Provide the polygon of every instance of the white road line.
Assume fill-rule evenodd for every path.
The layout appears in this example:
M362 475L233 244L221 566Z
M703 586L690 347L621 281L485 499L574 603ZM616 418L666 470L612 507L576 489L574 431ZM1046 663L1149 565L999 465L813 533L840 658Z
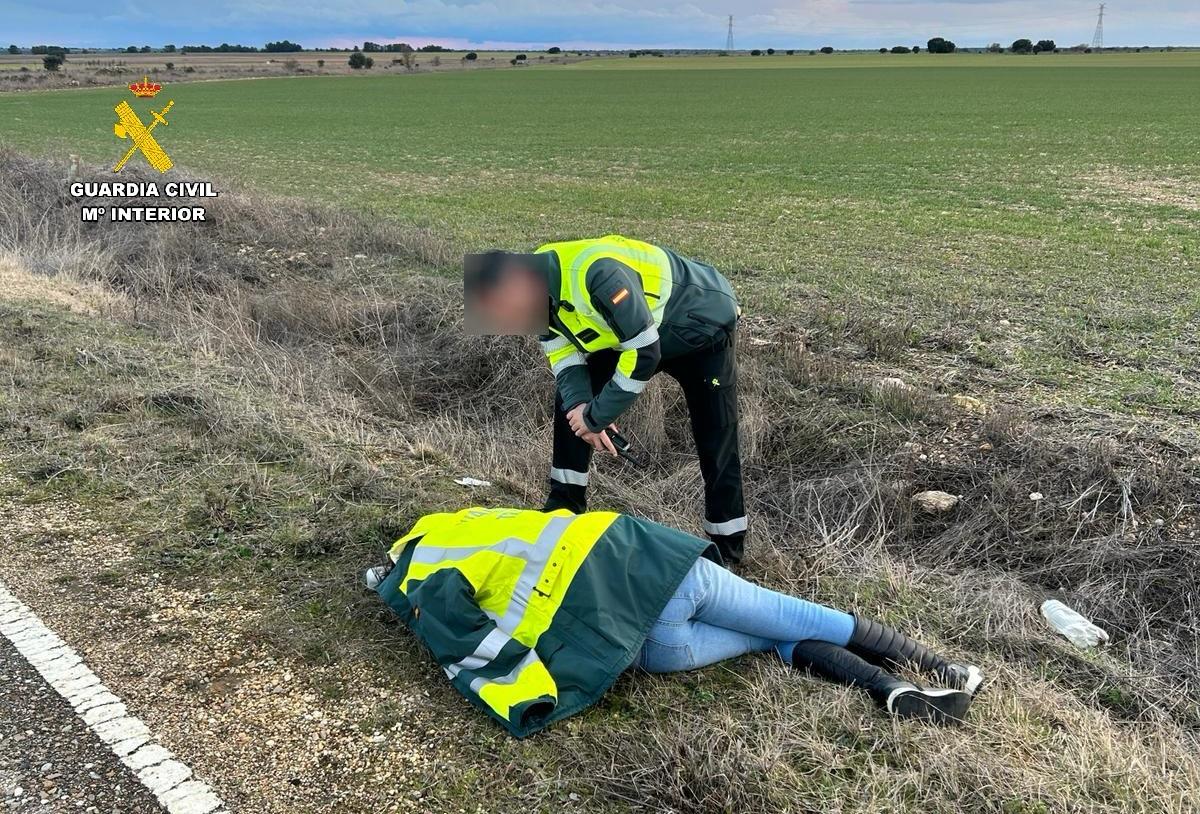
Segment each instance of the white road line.
M107 689L72 648L45 626L33 611L22 603L0 583L0 631L56 691L71 703L78 715L156 797L170 814L227 814L223 803L208 785L194 778L191 769L154 740L148 726L129 713L121 699Z

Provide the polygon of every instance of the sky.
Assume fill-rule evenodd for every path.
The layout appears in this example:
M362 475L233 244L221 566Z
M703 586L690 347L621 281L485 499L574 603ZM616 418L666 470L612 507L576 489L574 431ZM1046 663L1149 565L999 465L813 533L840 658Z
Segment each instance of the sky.
M307 47L348 47L366 40L466 48L544 48L555 45L568 49L651 47L724 48L728 15L734 14L736 48L863 48L920 43L940 35L968 48L998 42L1006 45L1020 37L1054 39L1061 47L1092 41L1098 3L1081 0L727 0L354 0L202 0L185 4L163 0L44 0L0 0L0 45L55 44L76 47L111 47L235 43L260 46L269 40L288 39ZM1113 0L1105 14L1105 45L1200 45L1200 0Z

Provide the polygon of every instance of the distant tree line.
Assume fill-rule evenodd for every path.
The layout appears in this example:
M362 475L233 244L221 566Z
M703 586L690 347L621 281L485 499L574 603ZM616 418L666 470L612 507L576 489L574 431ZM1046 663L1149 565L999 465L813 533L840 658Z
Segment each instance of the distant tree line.
M1023 38L1013 42L1009 50L1014 53L1029 53L1060 52L1059 48L1053 39L1043 39L1035 42L1031 39ZM953 41L940 37L933 37L927 41L925 48L929 53L955 53L959 48ZM923 48L919 45L897 45L890 47L878 47L878 53L906 54L911 53L920 53ZM765 49L754 49L748 52L752 56L773 55L777 53L773 47ZM1086 43L1070 46L1069 51L1090 53L1092 49ZM984 50L995 53L1003 53L1006 49L998 43L990 43ZM821 54L832 54L836 50L831 46L825 46L818 49ZM1146 47L1134 48L1108 49L1137 51L1150 50ZM788 49L785 54L792 55L796 54L796 49ZM727 52L720 52L722 56L727 56ZM1162 50L1173 50L1170 46ZM809 51L810 55L818 51Z
M363 43L361 50L366 53L387 52L398 52L403 53L415 50L410 44L401 42L397 43L383 44L367 41Z
M1052 39L1033 40L1028 38L1017 39L1007 48L999 43L993 42L984 47L960 49L954 42L941 37L934 37L927 42L926 49L933 53L951 53L962 50L997 53L1011 52L1021 54L1058 53L1064 50L1079 53L1090 53L1094 50L1088 43L1080 43L1069 46L1060 46ZM1107 52L1135 53L1151 51L1168 52L1179 50L1181 46L1168 46L1156 47L1144 46L1114 46L1103 48ZM876 48L879 53L921 53L921 46L898 46ZM810 54L834 54L836 49L831 46L824 46L817 50L806 52ZM756 49L749 52L753 56L769 55L776 52L772 49ZM790 48L786 53L790 55L798 52ZM1184 45L1185 50L1196 50ZM727 56L727 52L717 52Z
M941 37L934 37L927 42L926 49L932 53L952 53L958 49L955 43ZM906 46L902 44L891 47L879 47L878 52L882 54L888 53L899 54L920 53L923 47L919 45ZM749 52L751 56L760 56L764 55L771 56L777 53L773 47L765 49L754 49ZM824 46L819 49L820 54L833 54L836 50L831 46ZM786 54L790 56L796 54L796 49L787 49ZM817 51L808 51L809 55L817 53Z
M217 46L167 44L156 50L148 45L132 45L116 50L131 54L147 54L158 50L164 53L294 53L306 50L300 44L285 39L266 43L261 47L224 43ZM428 44L418 48L403 42L381 44L366 40L361 46L353 46L353 53L399 53L404 55L402 60L393 60L393 64L401 61L410 69L414 66L413 55L417 53L452 53L459 50L435 44ZM1061 50L1053 39L1018 38L1007 48L1009 52L1017 54L1057 53ZM89 49L73 49L57 45L37 44L28 49L32 55L62 57L62 59L44 61L47 70L58 70L70 52L89 53ZM954 42L940 36L928 39L925 49L930 53L953 53L959 49ZM922 46L895 45L878 49L879 53L905 54L921 52ZM629 57L649 56L662 57L666 54L658 49L638 49L627 52ZM778 53L775 48L751 49L750 56L773 56ZM1108 51L1137 52L1152 50L1149 46L1107 48ZM979 50L1002 54L1007 49L999 43L994 42ZM1085 42L1066 48L1072 52L1091 53L1093 49ZM831 46L824 46L817 50L809 50L807 54L832 54L836 50ZM465 61L477 61L478 53L470 50L461 58ZM527 54L520 54L510 61L514 64L525 64L528 59ZM560 46L546 48L546 54L557 55L564 53ZM10 55L21 54L21 47L12 43L7 49ZM355 69L370 68L367 62L353 59ZM313 48L313 52L348 52L348 49L329 49ZM790 56L797 54L797 49L787 49L784 53ZM1175 47L1168 46L1157 50L1172 51ZM729 56L723 50L720 56Z
M361 50L366 53L393 52L405 53L412 52L439 53L454 53L457 49L435 44L428 44L417 48L408 43L403 42L384 44L367 41L362 44ZM548 53L559 53L561 49L551 48Z
M223 43L217 47L206 45L184 45L179 49L185 53L250 53L259 51L258 47L233 44Z
M1012 53L1026 53L1057 52L1058 50L1055 42L1050 39L1044 39L1040 40L1035 43L1027 38L1023 38L1014 41L1011 46Z

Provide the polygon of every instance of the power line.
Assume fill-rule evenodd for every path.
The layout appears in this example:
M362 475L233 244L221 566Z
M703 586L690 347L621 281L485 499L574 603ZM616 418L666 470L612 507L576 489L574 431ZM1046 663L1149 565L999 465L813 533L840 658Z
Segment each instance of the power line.
M734 19L731 14L728 18L728 31L725 49L728 53L734 51L734 36L733 29Z
M1106 3L1100 3L1098 17L1091 47L1095 50L1100 50L1104 48L1103 22Z

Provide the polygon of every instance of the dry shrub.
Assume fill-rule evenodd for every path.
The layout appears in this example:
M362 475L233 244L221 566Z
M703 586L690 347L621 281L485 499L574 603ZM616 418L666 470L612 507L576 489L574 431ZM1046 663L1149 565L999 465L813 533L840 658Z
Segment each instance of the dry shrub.
M379 414L394 418L413 414L429 416L461 406L464 393L474 394L468 410L480 420L493 416L510 416L529 407L528 393L546 390L540 357L534 344L466 334L462 327L461 284L434 277L414 275L405 279L402 292L393 292L390 298L378 291L348 294L324 285L304 284L246 296L236 311L226 314L228 331L257 342L289 346L299 353L311 345L335 350L345 388L370 403Z
M729 715L727 711L705 710L703 726L694 715L676 715L665 719L639 739L623 738L619 744L599 736L584 747L592 757L606 756L610 763L601 769L591 768L600 792L615 800L639 804L649 810L702 814L709 812L740 812L778 810L785 801L782 788L773 788L772 771L782 763L780 744L752 730L746 719Z
M107 64L78 55L72 55L59 71L52 72L43 70L40 66L35 70L0 70L0 92L53 90L83 87L108 86L121 87L132 79L141 79L145 67ZM256 76L277 76L308 73L308 69L299 64L297 60L285 60L267 67L234 63L218 63L197 69L191 65L175 67L173 82L182 81L184 75L202 74L204 79L241 78Z
M66 274L85 279L99 279L134 296L162 299L217 293L235 284L270 285L271 274L294 272L324 278L335 274L344 258L367 254L380 261L440 266L451 257L449 246L426 230L404 228L392 223L380 223L296 201L266 201L222 188L217 199L126 198L120 203L186 207L204 205L208 220L197 223L158 223L148 227L107 222L81 223L80 207L112 203L107 199L75 199L68 194L67 170L61 163L25 157L8 149L0 152L0 249L18 255L30 270L49 275ZM122 173L121 181L164 181L148 168L131 166ZM112 173L92 168L80 174L77 181L113 181ZM182 175L171 180L195 180Z
M1034 434L1002 448L995 457L942 466L925 478L928 485L961 495L971 510L942 519L912 518L891 546L930 565L958 568L1001 568L1047 589L1065 591L1074 605L1123 638L1144 666L1183 681L1182 688L1195 699L1196 632L1191 599L1200 591L1200 552L1192 542L1196 527L1189 507L1200 486L1196 465L1163 456L1149 447L1132 444L1119 447L1109 439L1050 443ZM1163 701L1175 707L1173 697Z

